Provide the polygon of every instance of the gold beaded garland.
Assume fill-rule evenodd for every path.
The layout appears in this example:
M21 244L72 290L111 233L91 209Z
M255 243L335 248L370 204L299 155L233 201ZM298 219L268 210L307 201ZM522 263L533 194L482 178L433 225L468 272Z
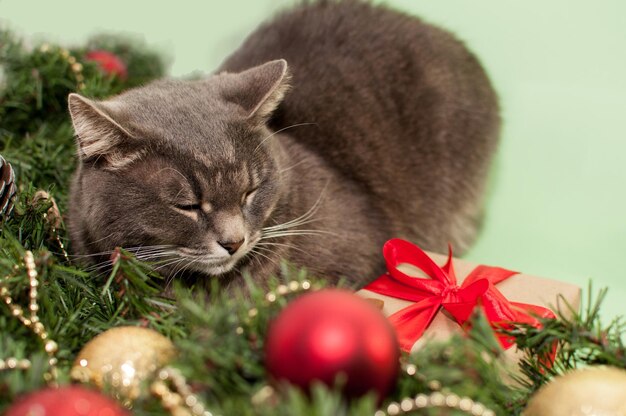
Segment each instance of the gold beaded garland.
M47 192L39 189L34 195L31 203L36 204L41 201L47 201L52 204L48 211L42 215L48 225L50 233L57 243L66 262L70 263L69 256L62 241L58 232L58 229L61 224L61 220L62 216L54 198Z
M57 342L49 339L49 335L44 326L39 320L38 313L39 309L38 298L38 274L32 252L26 251L23 257L24 264L30 287L28 311L29 315L25 316L23 308L15 304L5 283L20 270L18 265L13 266L13 273L4 277L4 282L0 282L0 296L8 307L12 315L39 337L48 356L49 370L44 374L44 378L50 385L55 386L57 378L57 370L56 366L58 362L56 355L58 348ZM50 228L50 232L57 242L66 261L70 262L68 254L57 230L61 220L61 215L54 199L46 191L39 191L34 194L33 203L43 200L48 200L53 204L43 216ZM11 358L0 359L0 371L9 370L29 370L33 364L27 359ZM49 51L50 46L44 43L39 50L44 53ZM68 59L73 58L68 52Z
M466 396L461 397L453 393L446 393L439 391L435 391L429 394L419 394L412 398L407 397L398 402L392 402L384 410L380 409L376 411L375 416L395 416L421 409L438 408L443 408L459 410L474 416L495 416L495 412L492 410ZM413 364L404 364L403 370L407 375L424 379L417 371L417 366ZM430 380L427 386L432 390L438 390L442 387L440 382L436 380Z
M467 397L460 397L454 393L446 394L439 392L434 392L428 395L424 394L419 394L413 398L406 398L399 402L393 402L387 406L386 410L377 410L374 416L392 416L399 415L421 409L438 408L456 409L475 416L495 416L494 412L483 405Z
M12 275L6 275L0 283L0 296L11 312L22 324L33 332L41 341L48 356L48 362L49 366L48 371L44 374L44 378L50 385L55 386L57 378L57 361L56 354L58 350L58 346L56 342L49 338L49 335L44 326L39 320L38 313L39 309L37 296L39 283L37 271L33 253L30 251L26 251L23 256L24 267L29 281L29 298L28 315L25 315L23 308L15 304L6 285ZM8 358L0 362L0 370L11 369L28 369L31 365L30 361L26 360L18 360L15 358ZM14 268L14 273L20 270L17 264Z
M286 296L287 294L310 290L312 286L311 283L307 280L300 282L293 280L286 285L282 284L277 287L275 291L271 291L266 294L265 298L267 302L272 303L276 301L280 296Z
M14 357L11 357L6 359L0 359L0 371L7 370L25 370L30 369L31 365L30 360L26 359L18 359Z
M300 282L293 280L285 284L278 285L275 291L271 291L265 294L265 299L268 304L272 304L282 297L295 293L312 289L312 284L307 279ZM245 321L246 325L250 323L252 319L256 318L259 312L257 308L254 307L249 309ZM235 328L236 335L242 335L246 332L241 325Z
M37 297L38 293L37 289L39 285L38 276L32 252L26 251L24 255L24 264L30 287L29 300L29 316L25 316L23 308L15 304L5 283L0 282L0 296L11 312L22 324L33 331L40 339L48 356L49 371L44 374L44 378L52 385L56 385L57 374L56 365L59 360L55 357L59 347L56 342L50 339L48 334L38 316L39 307ZM54 199L46 191L39 191L34 194L33 203L43 200L48 200L53 203L49 210L42 215L48 223L52 235L57 242L66 261L69 262L69 257L64 245L60 238L57 229L60 222L61 215ZM11 358L0 359L0 371L9 370L29 370L33 364L27 359ZM13 268L14 274L3 277L5 282L12 276L19 271L20 267L16 264ZM39 49L43 52L47 52L50 48L46 43Z
M51 53L58 50L59 55L67 62L69 67L72 72L77 83L77 89L81 90L85 88L84 76L82 70L83 72L83 67L81 63L77 62L77 60L67 49L59 47L51 47L49 44L45 43L38 48L41 53Z
M272 386L268 385L265 385L259 389L251 398L251 405L258 406L263 405L269 403L276 398L276 392Z
M183 375L176 369L169 367L165 367L158 372L158 380L152 383L150 389L152 393L160 399L163 406L166 409L174 416L214 416L211 412L207 410L198 397L193 394ZM173 386L174 390L171 389L168 384Z

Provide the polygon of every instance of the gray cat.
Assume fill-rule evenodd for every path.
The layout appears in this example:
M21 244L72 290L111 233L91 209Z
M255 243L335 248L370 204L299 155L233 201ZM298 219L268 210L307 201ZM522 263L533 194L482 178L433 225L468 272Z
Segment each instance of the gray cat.
M162 80L99 102L71 93L68 104L76 132L79 161L71 188L69 226L74 252L95 260L120 245L136 252L139 258L155 261L166 276L200 282L219 277L225 285L240 285L246 271L259 282L278 272L281 258L333 281L343 276L355 284L367 283L385 270L380 248L389 237L409 239L430 250L444 251L449 241L459 254L473 241L481 215L481 201L486 175L500 133L497 98L478 60L452 35L411 16L360 1L319 1L296 7L260 27L227 59L213 76L197 81Z

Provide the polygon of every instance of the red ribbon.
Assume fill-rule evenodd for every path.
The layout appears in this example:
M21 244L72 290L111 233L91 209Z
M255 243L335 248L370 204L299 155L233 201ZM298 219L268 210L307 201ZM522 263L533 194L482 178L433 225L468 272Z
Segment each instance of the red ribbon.
M510 327L511 323L524 323L539 328L541 324L538 318L555 318L554 313L549 309L539 306L509 301L494 285L518 273L503 268L480 265L469 274L459 287L452 263L452 250L449 246L448 260L443 267L439 267L423 250L409 242L399 239L392 239L384 245L383 252L387 265L388 272L364 288L373 292L413 302L413 304L391 315L389 319L396 330L400 346L405 351L409 352L414 344L423 334L441 307L448 311L462 327L467 328L466 324L476 306L481 306L488 320L493 328ZM429 278L412 277L400 271L397 266L404 263L408 263L422 270ZM513 341L503 334L497 333L498 339L505 349L513 346Z

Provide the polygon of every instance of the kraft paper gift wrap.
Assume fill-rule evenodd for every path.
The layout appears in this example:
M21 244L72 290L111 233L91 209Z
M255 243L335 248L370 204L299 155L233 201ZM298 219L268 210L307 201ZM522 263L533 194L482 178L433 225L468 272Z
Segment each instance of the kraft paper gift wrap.
M500 322L513 321L539 325L536 316L549 317L558 310L565 314L570 310L562 300L567 301L573 310L577 310L580 302L580 288L572 284L515 272L501 268L481 265L439 254L425 252L405 240L394 239L385 244L383 251L389 272L356 293L366 299L376 299L385 316L389 317L398 334L402 350L413 352L429 341L442 341L463 330L461 326L477 305L484 308L489 320L496 324ZM512 346L501 337L501 344L506 348Z

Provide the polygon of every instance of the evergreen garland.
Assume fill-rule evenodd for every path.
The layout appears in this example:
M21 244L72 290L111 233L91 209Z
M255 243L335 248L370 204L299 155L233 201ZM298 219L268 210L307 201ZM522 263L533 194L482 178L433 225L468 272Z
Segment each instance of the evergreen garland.
M78 89L87 96L104 97L163 75L165 66L160 57L138 42L114 36L98 36L79 49L68 50L52 45L41 45L29 50L9 30L0 31L0 152L15 169L19 190L12 215L3 219L0 240L0 287L8 288L15 304L28 305L29 279L22 263L26 250L33 251L39 278L39 318L58 345L59 384L67 384L75 355L93 336L119 325L149 326L172 340L180 353L172 365L181 371L191 387L213 414L232 415L373 415L379 406L372 396L346 402L338 392L318 385L309 396L288 386L278 394L266 394L268 382L262 360L267 325L295 294L268 303L265 291L249 282L249 296L225 294L213 289L211 295L176 286L173 299L161 295L162 277L121 249L117 250L112 272L80 266L80 259L65 257L63 247L71 244L49 198L36 196L38 190L48 191L57 202L61 213L66 211L68 182L75 164L73 133L67 112L67 95ZM554 375L582 365L607 364L626 369L623 323L618 319L603 327L599 318L603 291L594 301L590 287L586 306L569 318L545 321L543 330L520 325L509 332L525 355L517 372L509 375L492 331L480 315L475 317L471 337L457 337L445 343L429 345L416 354L402 357L403 370L395 390L381 407L386 408L392 401L438 391L469 397L501 415L519 415L534 392ZM0 303L0 358L28 359L31 364L28 369L0 371L0 413L7 409L19 395L45 387L44 375L48 370L48 357L37 337L16 319L5 305ZM93 49L111 50L127 64L128 75L125 80L102 73L97 64L84 58ZM147 394L134 403L134 415L169 415L157 399ZM289 281L304 282L307 273L286 268L269 285L270 291ZM556 341L560 345L554 365L548 368L542 359ZM429 409L422 414L468 414L453 410ZM313 281L313 287L323 287L324 281Z

